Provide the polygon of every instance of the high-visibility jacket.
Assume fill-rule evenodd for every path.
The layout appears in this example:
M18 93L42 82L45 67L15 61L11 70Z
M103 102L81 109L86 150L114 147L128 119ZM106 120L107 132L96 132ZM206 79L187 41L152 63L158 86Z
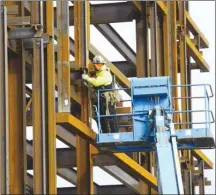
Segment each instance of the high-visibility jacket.
M95 87L99 87L111 85L112 83L112 76L109 68L105 65L103 65L100 70L96 72L96 77L94 78L90 78L90 77L87 79L88 83L89 83Z

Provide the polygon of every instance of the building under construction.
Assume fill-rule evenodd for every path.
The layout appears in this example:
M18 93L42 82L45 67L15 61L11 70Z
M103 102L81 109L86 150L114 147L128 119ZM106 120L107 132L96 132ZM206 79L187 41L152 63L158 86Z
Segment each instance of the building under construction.
M204 97L205 109L196 112L204 112L204 118L202 123L205 127L201 129L193 129L194 122L192 117L191 71L196 68L203 72L209 72L209 66L202 55L201 49L207 49L209 45L208 41L189 14L189 1L132 1L113 2L102 4L93 4L89 1L45 1L0 1L0 7L0 146L0 194L22 194L27 193L40 194L165 194L170 190L179 194L194 194L197 185L201 194L205 194L205 186L212 185L208 178L204 176L204 169L213 169L213 163L200 149L214 148L215 143L209 132L210 124L215 121L209 108L208 100L212 95L207 93L207 88L211 89L210 85L204 85ZM115 140L110 141L99 132L95 133L92 129L92 120L94 107L92 94L93 88L86 86L81 77L83 72L93 73L92 59L97 55L102 56L110 69L116 85L132 101L131 106L125 106L123 98L116 106L116 110L119 123L119 134L113 135ZM138 141L130 134L135 128L140 113L136 113L137 98L141 96L147 101L146 94L164 98L171 87L171 94L167 98L172 99L172 105L173 123L177 134L171 130L171 125L167 127L170 138L167 142L173 153L164 153L163 143L158 141L158 136L163 136L159 122L157 106L148 116L150 124L144 137ZM90 25L92 25L110 42L125 59L125 61L111 62L90 43ZM136 35L136 53L110 24L135 21ZM123 184L115 185L101 186L94 182L93 177L93 166L99 167ZM68 188L57 188L57 175L76 186ZM146 78L150 85L136 87L134 83ZM27 127L33 127L33 140L27 140ZM56 139L66 144L69 148L56 148ZM69 26L74 26L74 40L70 35ZM162 83L164 78L169 78L171 86ZM128 137L121 140L121 132L125 132ZM172 181L177 182L168 189L167 185ZM164 179L166 174L171 175L168 180ZM171 166L167 170L163 167L168 164ZM33 174L29 174L27 170L33 170ZM70 62L71 54L75 60ZM148 135L153 137L149 142ZM131 78L139 79L132 82ZM158 104L163 104L158 98ZM177 80L180 72L180 81ZM179 91L177 85L181 85ZM151 131L156 133L154 137Z

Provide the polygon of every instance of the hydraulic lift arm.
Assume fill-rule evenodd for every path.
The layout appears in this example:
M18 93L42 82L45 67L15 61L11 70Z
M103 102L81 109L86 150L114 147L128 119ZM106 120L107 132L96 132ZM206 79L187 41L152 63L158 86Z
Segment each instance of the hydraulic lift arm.
M169 122L168 127L168 129L165 123L167 121L163 111L161 107L157 106L158 107L155 107L155 141L156 161L158 180L158 186L159 194L184 194L182 178L180 170L180 164L178 156L177 143L173 124ZM171 119L167 120L170 121Z

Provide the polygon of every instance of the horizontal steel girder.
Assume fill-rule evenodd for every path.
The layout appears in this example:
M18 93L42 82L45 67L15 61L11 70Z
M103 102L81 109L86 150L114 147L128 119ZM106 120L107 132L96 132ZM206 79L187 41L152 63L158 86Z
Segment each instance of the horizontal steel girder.
M105 4L101 4L91 5L90 10L91 15L90 16L91 20L91 24L104 24L109 23L126 22L131 21L136 17L136 13L133 10L133 6L126 2L122 3L117 3ZM69 24L70 26L74 25L74 7L72 6L70 6L69 11ZM54 8L54 15L55 17L54 22L54 26L56 26L56 22L57 12L56 8Z
M57 150L57 167L60 168L70 168L77 167L76 156L76 150L71 148L60 148L58 149ZM96 154L98 155L94 155L93 160L94 166L107 166L116 165L118 164L118 160L115 158L110 157L108 154ZM26 145L28 157L28 170L32 170L33 168L32 160L33 150L32 145L28 140Z
M97 189L98 194L104 195L111 194L121 194L128 195L133 194L135 195L139 193L135 193L131 190L127 188L123 185L109 185L107 186L99 186ZM76 194L76 187L66 187L64 188L58 188L57 191L58 195L72 194Z
M27 27L23 28L15 28L8 31L8 39L21 39L36 38L40 38L42 37L42 33L41 31L37 31L32 27Z

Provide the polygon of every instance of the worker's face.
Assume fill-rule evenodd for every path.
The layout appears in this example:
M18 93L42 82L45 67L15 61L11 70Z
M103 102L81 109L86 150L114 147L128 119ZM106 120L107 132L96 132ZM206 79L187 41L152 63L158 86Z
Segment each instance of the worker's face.
M94 67L96 71L99 71L102 66L102 64L94 64Z

